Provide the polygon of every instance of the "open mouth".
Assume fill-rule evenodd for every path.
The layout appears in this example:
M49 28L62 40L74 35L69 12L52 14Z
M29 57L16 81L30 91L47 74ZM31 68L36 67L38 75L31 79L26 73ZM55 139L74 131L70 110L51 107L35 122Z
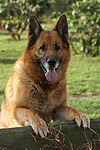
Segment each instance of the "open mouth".
M45 74L47 71L45 67L44 67L42 63L40 63L40 65L42 69L44 72Z
M57 64L57 67L48 67L48 64L46 68L41 62L41 67L44 72L46 79L48 82L52 82L56 81L57 77L57 75L56 70L57 70L59 66Z

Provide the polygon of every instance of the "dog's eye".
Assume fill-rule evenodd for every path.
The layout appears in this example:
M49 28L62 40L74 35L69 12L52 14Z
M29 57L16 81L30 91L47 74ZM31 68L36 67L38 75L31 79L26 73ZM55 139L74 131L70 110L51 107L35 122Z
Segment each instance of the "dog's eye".
M40 50L45 51L46 49L46 45L44 43L40 48Z
M56 43L55 42L54 48L56 51L60 50L60 46Z

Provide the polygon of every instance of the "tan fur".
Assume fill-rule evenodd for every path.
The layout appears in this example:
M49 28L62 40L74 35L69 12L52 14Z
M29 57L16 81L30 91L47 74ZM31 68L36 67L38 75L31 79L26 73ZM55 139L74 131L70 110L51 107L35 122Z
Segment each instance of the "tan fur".
M41 30L37 39L35 43L30 47L28 46L25 51L22 55L16 62L14 68L13 74L12 75L9 79L5 88L5 91L4 100L2 103L0 121L0 128L9 128L13 127L31 125L34 130L36 134L40 134L40 136L46 136L48 131L48 129L46 123L50 122L52 119L56 121L57 120L73 120L75 119L79 127L80 126L82 121L84 127L88 127L89 125L89 120L85 115L81 113L76 111L74 108L67 106L66 99L67 94L66 91L66 70L68 66L68 63L70 59L70 53L68 44L65 43L59 35L57 29L55 29L52 31L48 31L42 30L40 24L39 26ZM62 59L62 61L56 72L57 72L57 80L53 82L47 82L44 75L43 71L37 62L37 58L46 57L53 57L56 56L60 56ZM59 52L54 50L54 45L55 41L60 44L60 48ZM42 43L46 43L47 47L45 52L40 50L39 49L42 44ZM31 39L31 35L29 35L29 42ZM36 18L33 16L37 22L38 22ZM66 16L61 16L64 17Z

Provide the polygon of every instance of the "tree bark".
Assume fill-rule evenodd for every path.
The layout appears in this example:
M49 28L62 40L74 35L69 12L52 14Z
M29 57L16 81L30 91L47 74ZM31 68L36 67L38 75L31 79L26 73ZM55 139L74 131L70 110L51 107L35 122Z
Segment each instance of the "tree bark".
M52 126L49 126L50 133L49 133L47 138L45 138L37 137L34 133L31 127L14 128L10 129L1 129L0 132L0 150L4 149L7 150L54 150L52 149L61 150L100 150L100 136L99 138L100 130L100 119L94 119L92 120L91 121L91 129L87 129L83 130L82 128L78 128L74 121L63 122L59 124L52 124Z

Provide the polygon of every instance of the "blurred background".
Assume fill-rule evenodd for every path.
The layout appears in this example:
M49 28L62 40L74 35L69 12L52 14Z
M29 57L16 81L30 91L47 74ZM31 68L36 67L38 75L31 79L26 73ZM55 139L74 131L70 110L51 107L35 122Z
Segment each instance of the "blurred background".
M1 103L5 86L9 77L13 71L13 66L15 62L26 48L28 42L27 38L28 30L28 25L30 14L35 14L37 18L38 18L44 29L53 29L58 19L63 12L66 16L68 21L69 31L69 36L70 48L72 56L70 61L68 70L66 74L67 82L68 103L80 111L87 114L91 118L96 118L100 117L100 0L41 0L3 0L5 1L0 0L0 105Z

